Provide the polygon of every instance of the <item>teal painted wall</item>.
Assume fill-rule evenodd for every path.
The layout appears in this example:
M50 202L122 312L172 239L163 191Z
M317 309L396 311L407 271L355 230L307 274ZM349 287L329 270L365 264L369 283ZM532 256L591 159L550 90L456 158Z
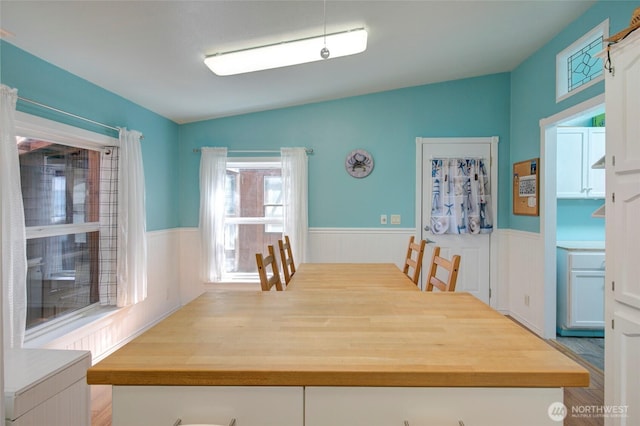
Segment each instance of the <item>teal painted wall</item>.
M147 221L149 230L167 229L179 226L198 226L198 171L199 155L191 151L202 146L227 146L233 149L276 149L282 146L308 146L316 151L309 159L310 225L316 227L380 227L379 214L401 214L401 227L415 226L415 140L416 136L441 137L499 136L499 185L496 191L499 195L499 227L539 232L539 218L511 215L511 163L540 155L539 121L603 92L604 84L600 83L560 103L555 102L555 55L606 18L610 18L610 32L614 33L627 26L632 12L640 3L623 1L600 1L512 72L391 91L302 106L181 125L175 123L23 51L4 41L0 41L0 82L19 90L19 95L113 126L123 126L143 132L145 136L142 146L147 190ZM351 178L343 171L344 156L353 148L365 148L375 156L376 168L368 178L359 180ZM20 110L99 132L103 131L60 115L55 115L19 104Z
M603 199L596 200L578 199L557 199L557 228L556 237L557 241L605 241L605 227L604 218L595 218L590 215L604 203Z
M510 75L505 73L385 92L302 106L180 125L180 214L182 226L197 226L199 198L198 179L199 155L192 150L204 146L225 146L231 149L278 149L284 146L303 146L315 149L309 159L309 226L314 227L393 227L380 224L380 214L401 214L402 221L399 227L415 227L415 137L464 137L499 136L499 156L504 159L499 165L500 194L508 192ZM375 168L366 179L354 179L345 172L343 164L346 155L355 148L366 149L374 156ZM507 227L508 200L503 194L499 199L499 227Z
M510 159L511 163L540 156L540 120L558 113L604 92L604 82L599 83L557 104L555 98L555 62L557 54L609 17L610 34L616 33L629 25L633 10L640 5L638 1L600 1L579 18L563 30L542 48L527 59L511 73L511 110ZM508 222L510 228L532 232L539 232L540 224L539 217L510 215ZM500 192L511 199L511 191Z
M142 151L145 177L147 213L147 229L151 231L177 227L179 223L177 204L179 179L178 170L178 125L175 123L38 58L4 41L0 41L0 82L10 87L18 89L18 95L101 123L116 127L126 127L143 133ZM116 132L37 107L19 101L17 106L18 110L99 133L117 137Z

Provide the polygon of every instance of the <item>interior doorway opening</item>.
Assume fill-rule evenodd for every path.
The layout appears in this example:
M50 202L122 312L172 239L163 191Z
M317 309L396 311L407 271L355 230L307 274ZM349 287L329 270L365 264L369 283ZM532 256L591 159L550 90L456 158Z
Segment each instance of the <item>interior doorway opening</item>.
M543 194L541 201L540 220L540 231L543 237L544 245L544 337L548 339L556 339L557 332L558 292L557 266L558 224L557 173L559 164L557 156L558 138L558 128L564 126L574 126L586 117L593 117L605 112L605 99L603 94L540 121L541 137L541 182Z

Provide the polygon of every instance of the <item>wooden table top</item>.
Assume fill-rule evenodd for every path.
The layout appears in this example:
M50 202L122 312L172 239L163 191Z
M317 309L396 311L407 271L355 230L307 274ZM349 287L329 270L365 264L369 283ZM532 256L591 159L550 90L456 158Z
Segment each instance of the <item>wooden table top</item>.
M540 339L467 293L431 293L416 291L329 290L323 291L293 291L275 292L229 291L204 294L88 370L88 384L135 385L227 385L250 386L373 386L432 387L543 387L588 386L589 376L587 371Z
M305 263L300 265L287 286L287 290L358 290L366 290L370 291L381 290L419 291L418 287L393 263Z

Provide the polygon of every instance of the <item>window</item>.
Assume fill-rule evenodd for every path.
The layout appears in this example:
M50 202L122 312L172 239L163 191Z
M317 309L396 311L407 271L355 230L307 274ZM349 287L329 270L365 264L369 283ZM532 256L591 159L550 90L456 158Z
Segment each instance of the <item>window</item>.
M258 279L255 256L256 252L265 252L267 244L277 246L277 241L282 237L283 219L281 164L279 159L264 161L227 161L227 172L225 186L225 266L223 272L223 281L252 281Z
M19 123L16 130L25 218L27 253L27 330L69 315L99 302L100 180L100 172L102 147L89 140L76 139L67 133L63 135L58 130L70 127L34 118ZM50 130L42 128L41 123L53 123ZM80 135L86 132L75 129ZM32 126L33 121L40 124Z
M603 40L608 37L608 20L606 20L557 55L556 60L556 84L557 90L556 97L556 101L559 102L599 81L603 80L603 60L597 56L602 50Z

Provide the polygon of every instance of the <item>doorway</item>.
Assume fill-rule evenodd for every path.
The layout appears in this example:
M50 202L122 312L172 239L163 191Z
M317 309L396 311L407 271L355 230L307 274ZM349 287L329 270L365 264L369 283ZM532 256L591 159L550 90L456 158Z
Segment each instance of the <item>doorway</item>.
M544 282L545 302L544 313L545 317L544 326L544 337L548 339L556 339L558 324L558 318L557 313L564 315L558 308L558 303L562 304L568 302L558 297L558 224L559 214L562 221L564 213L558 211L558 199L556 195L558 162L557 154L558 140L558 128L565 126L574 126L586 117L592 117L604 113L604 95L600 95L559 113L553 116L540 121L541 135L541 162L542 172L541 177L542 189L544 196L541 201L540 231L543 235L544 245ZM576 348L581 346L579 342L572 341L575 336L568 336L565 343ZM564 238L561 232L560 237Z
M454 159L472 157L485 160L486 170L490 188L498 188L497 168L491 165L498 164L497 153L498 137L486 138L416 138L416 220L417 236L430 242L424 256L426 263L431 259L432 248L436 245L441 247L445 257L451 257L454 253L461 256L460 270L457 281L456 290L468 292L489 305L496 308L490 293L495 290L490 288L490 283L496 283L494 275L496 271L495 263L497 258L495 244L491 244L492 232L470 232L462 233L436 232L431 229L431 208L433 184L432 160L438 158ZM497 195L489 190L491 206L489 210L493 212L492 223L495 227L497 223ZM424 290L424 281L419 285Z

